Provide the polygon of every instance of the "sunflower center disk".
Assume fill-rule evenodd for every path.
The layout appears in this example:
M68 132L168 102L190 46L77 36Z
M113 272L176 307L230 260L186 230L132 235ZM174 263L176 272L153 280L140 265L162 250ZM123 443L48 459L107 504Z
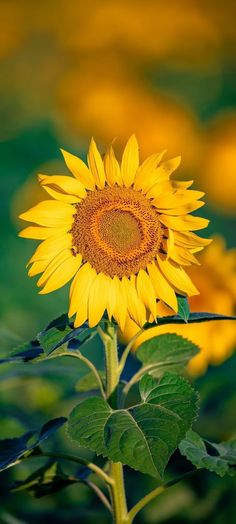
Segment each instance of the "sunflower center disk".
M92 192L81 203L77 205L72 228L73 246L76 252L81 254L84 260L90 263L97 272L102 272L112 277L116 276L120 278L136 273L151 261L159 251L163 236L163 231L156 211L149 200L140 193L130 189L119 187L106 188Z

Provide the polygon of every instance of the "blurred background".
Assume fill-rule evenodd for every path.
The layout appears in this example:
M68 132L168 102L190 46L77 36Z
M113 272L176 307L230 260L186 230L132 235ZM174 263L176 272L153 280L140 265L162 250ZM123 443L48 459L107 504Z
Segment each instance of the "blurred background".
M141 158L166 147L168 157L182 155L179 178L195 181L195 187L206 192L206 205L201 214L211 219L207 234L218 236L202 257L202 267L193 269L193 277L201 292L191 306L192 310L234 314L236 299L236 264L235 237L236 215L236 6L235 0L116 0L58 1L0 0L0 133L1 235L0 334L1 352L9 352L23 340L31 339L48 321L67 310L67 288L48 295L38 296L34 279L28 278L25 266L34 248L34 243L16 237L21 226L17 215L47 196L38 188L36 173L67 174L59 150L60 146L85 159L90 137L94 136L102 151L115 138L118 155L131 133L135 132L140 143ZM2 426L1 437L16 436L56 415L67 415L76 398L76 382L85 372L84 366L56 363L38 366L4 365L1 369L1 396ZM216 441L235 436L235 415L236 331L232 321L202 326L198 331L187 333L201 346L201 353L189 370L189 376L201 391L202 407L198 428L203 435ZM175 487L158 501L150 504L137 519L137 523L231 523L235 514L235 480L198 473L193 480ZM26 492L4 495L0 512L0 521L9 524L26 524L46 522L93 522L91 510L95 506L97 522L108 523L110 518L84 485L66 488L62 493L35 500ZM129 491L130 503L135 502L139 495L155 485L154 481L140 475L137 492ZM30 472L28 465L3 475L3 487L14 480L25 478ZM62 448L65 436L62 430L58 445ZM133 482L132 473L128 470L128 488Z

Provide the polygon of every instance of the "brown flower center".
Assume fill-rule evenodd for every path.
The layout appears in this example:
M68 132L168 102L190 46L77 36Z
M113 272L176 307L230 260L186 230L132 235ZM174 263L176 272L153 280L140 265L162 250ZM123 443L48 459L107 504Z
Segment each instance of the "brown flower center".
M120 278L136 273L150 262L159 251L163 236L163 231L156 211L149 200L140 193L131 189L115 186L92 192L80 203L76 205L76 212L74 216L74 221L71 231L73 239L73 247L76 253L81 253L83 259L91 264L98 273L102 272L112 277L116 275Z

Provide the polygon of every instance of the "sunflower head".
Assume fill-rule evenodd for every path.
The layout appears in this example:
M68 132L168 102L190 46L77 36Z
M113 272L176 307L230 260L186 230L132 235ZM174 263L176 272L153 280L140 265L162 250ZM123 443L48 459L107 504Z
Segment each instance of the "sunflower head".
M102 159L93 138L89 148L87 165L79 158L62 150L67 167L73 176L54 176L39 175L40 184L53 199L42 201L19 217L34 224L21 231L20 236L42 240L30 261L29 277L43 273L38 281L41 295L56 290L73 278L70 291L69 317L75 315L75 327L81 326L87 319L91 327L97 324L106 310L109 318L114 318L122 330L128 316L141 326L148 320L156 319L167 307L176 312L177 308L176 292L189 297L199 293L182 266L198 264L195 253L202 250L210 241L199 237L193 231L207 227L208 220L189 214L202 206L202 192L189 189L193 181L185 182L173 181L170 177L180 162L180 157L162 162L165 151L151 156L140 164L138 144L133 134L124 149L121 164L117 160L111 146Z

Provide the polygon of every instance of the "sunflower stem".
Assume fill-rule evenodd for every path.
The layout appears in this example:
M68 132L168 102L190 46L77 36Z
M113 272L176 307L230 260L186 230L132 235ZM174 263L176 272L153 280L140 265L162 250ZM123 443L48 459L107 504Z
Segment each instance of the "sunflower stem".
M114 394L119 382L119 364L117 348L117 328L110 324L107 327L106 331L103 331L99 326L98 331L103 342L105 351L106 365L106 395L108 400ZM109 461L109 474L113 482L110 486L110 490L114 524L125 524L129 522L128 516L123 471L122 463Z
M130 340L126 347L125 348L122 355L120 359L119 368L119 374L121 375L122 372L125 366L127 358L129 354L132 349L134 343L141 334L142 334L144 330L142 327Z

